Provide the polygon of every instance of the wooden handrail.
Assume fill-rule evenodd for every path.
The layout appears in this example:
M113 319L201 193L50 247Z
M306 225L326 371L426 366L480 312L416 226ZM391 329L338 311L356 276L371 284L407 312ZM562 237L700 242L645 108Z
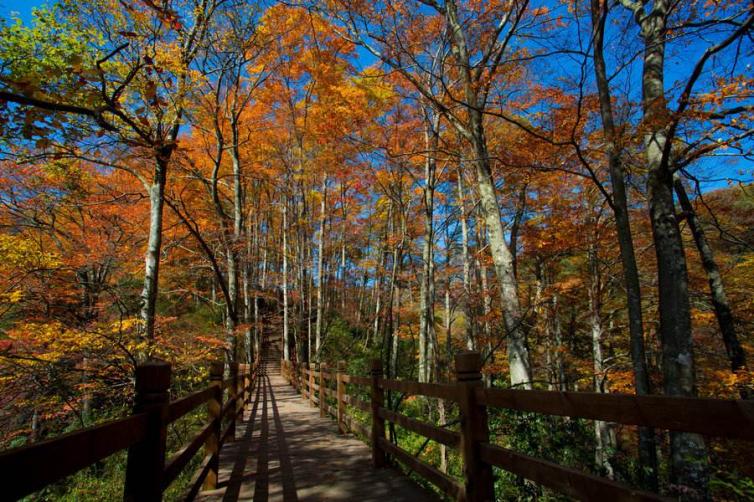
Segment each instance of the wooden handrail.
M343 395L343 401L350 406L351 406L367 413L370 413L371 409L369 403L359 398L346 394Z
M206 440L213 431L213 423L209 423L186 445L173 456L166 464L163 482L163 490L167 488L170 484L182 471L188 463L205 443Z
M371 384L370 378L353 375L344 374L342 377L343 382L351 384L367 386Z
M172 423L211 399L213 395L213 387L207 387L170 403L168 410L168 422Z
M406 393L406 394L419 395L426 397L431 397L454 401L458 401L457 391L457 387L449 384L421 383L412 381L396 380L380 379L380 386L385 389Z
M148 415L143 413L111 421L28 446L13 449L0 453L0 471L5 479L13 481L4 484L4 497L13 500L26 496L62 478L72 474L109 456L142 441L147 435Z
M567 392L478 388L476 392L478 401L487 406L552 415L591 419L677 431L691 432L720 437L754 440L754 400L729 400L667 396L642 396L619 394L605 394L581 392Z
M463 489L454 479L432 466L420 460L398 446L389 441L383 437L379 437L379 443L383 449L411 468L415 472L439 488L446 494L455 500L462 500Z
M247 374L238 375L234 378L222 380L222 365L220 365L220 381L181 398L168 402L168 389L170 382L170 365L161 361L148 361L136 369L136 407L132 415L87 428L34 444L0 452L0 470L5 478L14 481L4 486L4 495L11 499L22 498L128 447L129 455L124 500L161 500L162 493L189 463L199 450L216 433L219 421L228 416L232 421L219 438L219 447L233 429L231 425L251 399L250 391L258 375L256 366ZM223 414L210 422L183 447L168 460L164 459L166 427L192 411L220 396L224 388L230 388L232 397L223 408ZM190 493L196 494L218 458L216 453L206 455L192 482ZM243 378L248 378L246 386L240 383Z
M585 500L636 501L655 501L670 500L653 493L637 490L617 482L523 454L491 444L482 444L481 449L481 459L485 462L575 498Z
M490 443L487 431L487 408L498 408L551 415L597 420L676 431L692 432L719 437L754 440L754 400L727 400L696 398L503 389L483 388L481 380L481 359L478 353L466 352L456 356L456 382L451 384L434 384L381 378L345 374L343 364L339 364L337 373L302 369L283 361L284 375L298 391L312 401L318 401L318 395L335 399L336 408L322 402L320 407L336 419L341 431L346 427L369 439L373 450L373 457L387 453L451 497L472 502L490 499L493 489L492 466L497 467L575 498L587 500L645 501L667 500L659 495L635 489L627 485L530 456ZM370 414L372 420L388 421L436 442L459 449L464 462L463 485L389 441L383 431L377 435L346 412L345 404ZM461 430L457 432L429 424L388 409L373 398L375 391L389 390L420 396L442 399L459 403ZM345 384L371 387L372 403L346 393ZM336 390L320 389L312 378L316 373L325 381L336 381ZM305 376L296 381L296 374Z
M458 448L462 436L457 432L452 431L426 423L384 408L380 408L379 413L381 417L402 427L434 441L454 448Z

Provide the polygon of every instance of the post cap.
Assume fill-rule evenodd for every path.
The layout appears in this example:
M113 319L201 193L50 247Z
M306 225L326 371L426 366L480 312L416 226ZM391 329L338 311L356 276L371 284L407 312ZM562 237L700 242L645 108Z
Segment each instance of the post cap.
M149 393L166 391L170 387L171 373L171 366L167 361L156 359L152 359L144 362L138 365L135 372L135 385L137 393Z
M478 380L481 379L481 371L482 363L481 354L476 351L464 351L456 354L455 357L455 370L458 381Z
M382 373L382 362L380 359L376 358L371 360L370 364L370 368L372 373Z
M222 378L224 371L224 363L221 361L215 361L210 364L210 368L209 372L211 377Z

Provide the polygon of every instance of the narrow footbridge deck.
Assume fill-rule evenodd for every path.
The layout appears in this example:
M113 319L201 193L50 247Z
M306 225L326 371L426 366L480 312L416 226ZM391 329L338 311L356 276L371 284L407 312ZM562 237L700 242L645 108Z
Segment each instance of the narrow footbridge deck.
M273 501L408 501L417 502L437 500L435 496L417 485L393 468L373 469L369 447L353 436L340 434L333 420L324 418L283 379L278 370L271 368L270 372L263 371L257 380L251 405L247 407L242 421L237 425L235 441L227 444L221 449L218 489L201 492L196 501L221 501L252 500L256 502Z

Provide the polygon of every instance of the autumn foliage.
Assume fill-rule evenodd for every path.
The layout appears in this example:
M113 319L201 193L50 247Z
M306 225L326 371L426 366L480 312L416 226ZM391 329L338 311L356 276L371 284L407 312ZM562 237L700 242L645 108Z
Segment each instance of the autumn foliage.
M203 384L209 360L251 361L269 336L282 336L287 359L299 361L351 361L356 368L373 355L384 359L388 376L439 382L447 380L454 353L467 349L482 351L487 385L550 390L751 398L754 391L754 305L754 196L752 192L752 6L745 2L573 2L427 1L271 3L236 0L177 0L171 1L61 0L35 10L31 20L5 19L0 25L0 443L5 448L30 443L118 415L131 405L133 368L142 360L158 357L172 362L178 393ZM676 456L680 443L659 433L649 439L660 460L641 469L648 448L630 428L532 420L531 430L512 431L507 442L604 475L681 497L753 497L751 454L737 444L698 441L694 462ZM501 497L542 497L545 491L510 479ZM405 403L436 421L446 413L431 403ZM442 448L425 454L452 472L454 459ZM662 73L652 51L663 44ZM516 417L498 417L503 427L515 427Z

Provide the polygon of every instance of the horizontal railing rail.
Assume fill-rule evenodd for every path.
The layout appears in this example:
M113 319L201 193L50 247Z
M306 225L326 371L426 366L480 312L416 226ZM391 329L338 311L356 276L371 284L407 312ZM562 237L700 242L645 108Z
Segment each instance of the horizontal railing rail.
M355 432L370 442L374 466L382 466L388 454L452 499L470 501L494 500L494 480L492 468L496 467L571 497L587 500L645 501L669 500L660 495L636 489L625 484L508 449L490 442L487 410L494 408L549 415L607 421L625 425L695 433L724 438L754 440L754 401L676 397L501 389L484 388L481 377L481 356L474 351L457 354L455 370L456 382L449 384L423 383L382 378L381 362L374 361L370 377L345 374L345 363L341 362L335 372L323 365L308 367L282 361L283 376L313 405L318 402L322 416L331 415L336 419L340 432ZM456 449L463 459L463 476L459 481L388 440L385 433L385 422L389 422L434 442ZM446 400L457 404L459 410L458 431L424 422L385 407L384 391ZM363 425L349 410L357 410L370 416L371 427ZM360 396L346 393L346 384L367 389ZM334 407L328 403L328 398L335 401Z
M212 364L210 371L210 385L179 399L169 401L171 366L163 361L149 361L136 368L136 396L132 415L87 428L34 444L0 452L0 470L6 480L13 480L4 486L4 497L13 500L26 496L98 462L120 451L129 449L123 500L144 501L161 500L163 491L174 481L203 447L206 451L200 467L192 478L187 498L193 498L203 486L212 490L217 484L219 451L224 441L234 433L235 421L252 398L252 391L258 372L258 365L229 365L230 378L223 380L225 369L222 363ZM209 421L200 431L166 461L165 456L167 426L206 404ZM223 395L226 388L230 397L223 407ZM223 422L229 422L225 430L221 430Z
M4 488L4 496L14 500L39 490L52 483L144 440L147 436L148 414L140 413L66 434L59 437L0 453L0 471L5 479L11 480Z
M729 400L664 396L642 396L580 392L567 392L524 390L492 389L479 388L475 390L478 402L483 405L520 411L598 420L677 431L692 432L711 436L754 440L754 400Z

